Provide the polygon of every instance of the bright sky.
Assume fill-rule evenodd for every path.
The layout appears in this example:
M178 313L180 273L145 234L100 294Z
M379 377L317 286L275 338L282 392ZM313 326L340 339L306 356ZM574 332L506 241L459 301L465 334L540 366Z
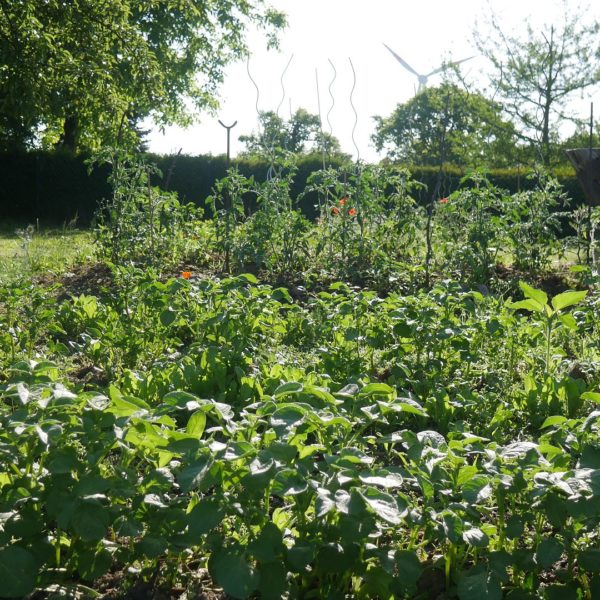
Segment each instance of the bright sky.
M428 73L448 60L460 60L476 53L472 39L475 21L482 21L490 4L510 32L522 31L526 22L545 23L553 13L551 1L546 0L461 0L454 2L443 0L368 0L271 0L270 4L287 13L289 26L281 35L281 51L267 51L265 39L253 32L249 37L251 56L248 68L259 88L258 109L277 111L285 119L300 106L317 115L320 103L324 131L330 131L326 116L333 104L328 90L331 83L335 102L329 116L332 133L340 140L343 150L357 156L352 136L355 118L350 99L353 82L351 60L357 76L353 102L358 116L354 137L361 159L374 160L380 159L369 141L374 129L372 115L388 116L398 103L408 100L415 93L416 77L402 67L382 44L387 44L418 72ZM221 108L216 116L200 115L200 123L184 130L176 127L167 128L164 134L156 130L149 135L150 151L160 153L175 153L181 148L185 154L225 153L226 134L217 119L228 125L238 120L231 134L233 156L243 148L237 137L257 129L256 89L248 76L246 62L229 66L221 92ZM484 82L485 59L478 57L464 63L462 70L467 80ZM576 110L588 113L590 99L595 100L600 114L600 94L596 93L594 98L586 94L578 99ZM588 14L600 20L600 2ZM291 56L291 62L283 78L285 94L279 81ZM330 59L338 72L334 82L333 70ZM429 84L433 84L440 79L432 77Z

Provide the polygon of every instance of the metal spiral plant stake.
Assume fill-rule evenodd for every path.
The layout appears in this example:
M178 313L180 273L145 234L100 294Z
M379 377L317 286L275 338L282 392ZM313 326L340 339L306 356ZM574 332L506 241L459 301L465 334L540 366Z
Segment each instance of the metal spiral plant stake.
M265 140L265 148L270 161L269 167L267 171L267 181L280 178L282 171L282 166L278 170L276 166L275 139L273 136L268 147L266 144L267 140ZM293 59L294 54L292 54L281 74L280 79L280 83L282 91L282 96L276 110L276 115L279 116L279 112L286 95L284 80L285 75ZM284 137L284 150L287 150L287 141Z
M332 125L330 119L330 115L333 110L335 106L335 98L332 91L333 85L337 77L337 71L333 62L329 58L328 60L333 70L333 77L328 87L329 95L331 99L331 106L326 114L326 118L329 129L329 134L333 136L333 130Z
M356 151L356 187L357 193L355 197L355 204L357 212L359 216L358 220L360 229L360 255L361 261L364 257L364 207L360 191L360 185L362 177L362 164L360 160L360 150L356 141L355 134L358 123L358 114L354 102L354 93L357 82L356 72L350 56L349 61L353 77L353 82L350 94L350 103L355 117L351 135L352 141Z

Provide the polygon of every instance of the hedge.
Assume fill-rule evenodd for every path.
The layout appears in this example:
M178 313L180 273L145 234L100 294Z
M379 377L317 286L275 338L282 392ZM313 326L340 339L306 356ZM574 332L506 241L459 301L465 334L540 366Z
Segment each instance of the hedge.
M43 223L58 225L75 220L81 226L89 225L100 202L111 194L107 181L108 167L96 167L89 173L85 156L74 156L66 153L37 151L17 154L0 154L0 179L2 186L0 208L0 220L22 223L39 221ZM154 183L164 188L170 170L169 189L177 192L181 200L203 205L215 181L226 174L226 160L225 156L170 156L148 155L148 160L157 164L163 176ZM509 170L490 171L489 176L493 183L512 192L533 186L533 182L527 179L525 171ZM322 158L317 155L308 155L300 160L292 191L294 199L303 190L309 173L322 167ZM413 177L427 185L427 190L421 191L419 201L426 202L435 186L438 169L430 167L410 167ZM584 202L583 194L572 170L565 169L555 174L575 204ZM267 177L268 165L265 161L242 159L232 161L246 175L253 175L259 182ZM457 188L464 173L460 168L450 166L445 168L440 196L445 196ZM316 198L308 195L302 199L300 207L307 216L313 217Z

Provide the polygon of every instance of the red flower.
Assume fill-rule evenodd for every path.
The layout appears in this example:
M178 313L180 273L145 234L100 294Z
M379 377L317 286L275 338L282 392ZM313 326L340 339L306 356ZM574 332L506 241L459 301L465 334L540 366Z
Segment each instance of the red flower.
M181 272L181 277L184 279L189 280L192 275L192 272L188 271L185 271Z
M357 212L355 208L350 208L348 212L348 213L350 216L354 216L358 213Z
M334 216L335 215L339 214L339 209L337 207L333 207L331 210L331 212Z
M437 201L441 204L447 204L449 200L449 198L447 197L443 198L442 198Z
M342 197L339 201L339 205L342 206L344 206L346 203L347 198L346 197Z

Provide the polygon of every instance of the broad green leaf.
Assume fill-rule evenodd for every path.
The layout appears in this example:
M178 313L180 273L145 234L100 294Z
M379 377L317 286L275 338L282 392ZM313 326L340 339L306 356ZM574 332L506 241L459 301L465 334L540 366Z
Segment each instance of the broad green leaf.
M567 418L561 415L556 415L547 417L541 426L541 429L561 424L567 421ZM599 395L598 394L600 400L600 393Z
M470 529L463 531L462 536L464 541L468 544L475 547L487 547L489 544L489 539L487 535L480 529L475 527L470 528Z
M509 303L508 307L514 310L518 310L522 309L540 313L544 312L544 306L532 299L528 299L520 301Z
M569 291L561 293L553 297L551 302L554 309L557 311L563 310L565 308L578 304L584 300L587 294L587 290L582 291Z
M364 483L370 485L382 487L388 489L401 487L403 480L401 475L393 473L385 473L377 474L361 473L358 478Z
M274 390L273 395L275 398L295 393L299 393L303 391L304 387L302 383L296 382L287 382L280 385Z
M275 474L276 468L276 462L270 457L264 464L257 459L253 460L250 466L250 472L242 478L241 482L244 488L253 493L262 493L267 487L269 485Z
M593 548L586 550L580 551L578 555L578 563L580 567L587 571L596 573L600 573L600 549Z
M289 434L291 430L301 424L304 420L308 413L302 406L289 404L278 409L271 415L271 425L279 437Z
M186 517L188 524L189 532L193 539L197 540L199 546L201 536L207 533L219 524L223 517L223 510L216 500L209 498L198 502Z
M243 553L241 548L240 547L218 548L212 553L208 563L209 572L218 585L221 586L226 593L238 599L244 599L249 597L257 588L259 584L259 577L251 563Z
M285 593L288 587L287 578L287 570L281 561L266 563L260 563L259 573L260 577L258 591L259 591L261 600L279 600L285 597Z
M546 569L550 567L558 561L562 555L564 547L556 538L545 538L540 543L535 553L534 557L537 564L544 569Z
M249 552L258 560L262 563L277 561L284 551L285 547L283 543L283 537L281 532L277 526L269 522L261 530L257 538L248 545Z
M201 437L204 431L206 424L207 417L204 411L199 410L193 413L190 417L187 424L186 429L187 433L196 437Z
M484 567L477 567L461 577L457 589L460 600L501 600L502 596L502 590L499 578L494 574L488 572Z
M249 273L244 273L237 276L237 279L241 281L242 282L250 283L255 285L258 284L258 279L253 274Z
M294 495L300 494L306 490L308 486L308 480L300 475L293 469L284 469L276 474L272 487L272 493L279 496Z
M18 546L10 546L0 550L0 597L5 598L19 598L27 595L32 592L36 585L37 573L37 565L34 556L28 551Z
M568 313L564 314L560 314L558 318L563 325L569 329L575 330L579 329L576 321L572 314Z
M374 488L368 488L365 491L360 493L367 506L379 517L383 520L393 525L399 524L401 520L401 514L397 503L393 496L389 494L380 491Z
M355 563L358 557L352 550L352 546L347 546L343 547L339 544L335 543L328 543L320 546L315 563L317 569L322 572L340 574L349 571Z
M581 399L586 400L588 400L600 404L600 393L596 392L587 391L581 394Z
M394 588L400 587L398 591L402 593L407 592L411 592L416 585L423 571L423 567L415 552L408 550L400 550L395 552L395 561L398 573L398 577L395 579Z
M94 581L109 571L112 565L112 556L109 551L103 548L85 551L77 553L77 571L86 581Z
M394 388L382 383L369 383L362 388L359 393L366 396L377 395L381 395L388 396L392 395L395 396L396 392Z
M170 308L168 308L161 312L160 317L161 324L166 327L170 325L175 321L176 317L176 312Z
M541 290L538 290L530 286L524 282L520 280L519 286L523 293L526 297L533 300L542 306L547 304L548 300L547 294Z
M177 475L177 480L184 492L187 492L200 486L200 485L209 472L211 467L214 463L213 457L208 455L203 455L189 464L185 465Z
M106 534L110 521L109 512L98 501L85 501L78 504L71 518L71 524L75 532L85 541L100 541Z

